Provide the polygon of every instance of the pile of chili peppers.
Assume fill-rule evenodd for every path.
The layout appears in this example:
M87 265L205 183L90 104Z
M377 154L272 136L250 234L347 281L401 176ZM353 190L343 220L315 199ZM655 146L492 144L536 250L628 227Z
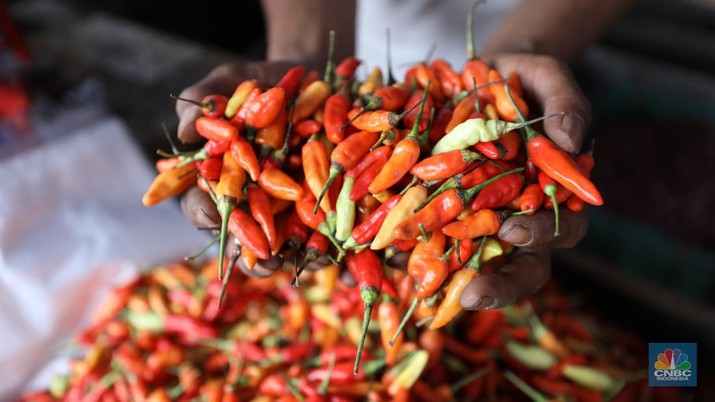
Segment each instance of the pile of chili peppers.
M348 288L338 280L338 267L333 265L317 272L307 272L301 288L288 286L293 277L287 272L280 272L268 279L256 279L239 272L226 289L227 303L217 309L222 282L217 279L218 265L216 258L200 266L177 263L154 268L133 281L115 290L97 311L92 326L78 336L77 343L86 349L84 355L71 361L69 375L55 378L48 389L27 394L18 401L210 401L436 401L440 400L543 401L634 401L638 400L679 401L673 389L647 387L645 343L584 313L581 306L558 291L552 282L537 295L506 309L482 311L461 317L445 330L435 331L424 326L408 328L393 344L389 343L399 322L398 310L409 304L414 292L408 273L393 269L383 277L384 290L375 325L370 326L363 356L363 370L353 375L353 359L360 341L360 287ZM418 310L421 317L431 313Z
M211 196L223 221L216 240L220 243L218 277L226 288L235 261L227 262L225 254L229 232L236 242L234 254L248 270L274 255L294 262L294 286L305 265L323 255L346 267L358 282L364 306L363 338L367 332L373 307L383 298L382 261L400 252L412 252L407 268L415 291L401 329L417 309L432 312L431 330L446 326L461 310L459 299L463 288L482 271L481 263L512 249L495 236L505 218L517 214L532 214L541 208L554 209L558 236L558 209L561 205L578 212L587 203L600 206L604 201L589 177L594 161L592 154L569 155L530 125L551 116L526 121L529 112L516 74L505 77L477 57L470 57L460 73L440 59L413 65L399 84L389 73L386 83L379 68L375 68L362 83L353 76L361 61L350 56L335 66L330 56L323 78L301 66L294 67L273 87L262 87L254 79L241 82L232 94L212 94L194 102L204 113L195 122L196 131L207 140L201 149L187 154L172 154L156 163L160 172L145 195L142 202L148 207L197 185ZM355 369L358 373L360 356L358 352Z

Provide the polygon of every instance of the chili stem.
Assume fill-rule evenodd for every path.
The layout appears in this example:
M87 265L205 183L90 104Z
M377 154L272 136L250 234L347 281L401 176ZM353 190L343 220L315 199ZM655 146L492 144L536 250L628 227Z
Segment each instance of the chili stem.
M199 257L205 253L208 249L219 241L220 237L221 236L216 236L204 247L200 250L193 254L185 257L185 261L191 261Z
M427 316L416 322L415 326L418 328L423 326L430 322L434 319L434 316Z
M530 398L535 402L548 402L548 398L543 394L538 391L522 380L521 378L511 371L507 369L503 373L504 377L509 381L522 392Z
M394 346L393 345L399 335L403 330L410 318L413 314L417 308L419 303L419 299L415 296L414 298L407 312L406 312L395 333L389 342L390 346Z
M467 59L472 60L476 59L475 43L474 39L473 28L474 13L478 5L485 2L484 0L476 0L472 5L469 13L467 17L467 30L466 34L467 48Z
M462 388L467 385L479 378L484 376L492 371L492 367L486 367L466 376L456 382L450 387L453 393L458 392Z
M324 82L328 83L332 82L331 80L333 71L335 67L335 64L333 59L334 55L335 39L335 31L331 30L329 33L328 58L326 63L326 67L324 75Z
M367 304L366 302L361 332L361 337L358 346L353 372L356 376L357 375L359 368L362 353L370 321L373 304Z

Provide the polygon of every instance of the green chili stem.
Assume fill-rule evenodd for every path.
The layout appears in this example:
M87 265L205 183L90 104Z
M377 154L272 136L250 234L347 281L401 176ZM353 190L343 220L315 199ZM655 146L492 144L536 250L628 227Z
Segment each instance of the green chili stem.
M419 303L419 299L415 296L414 298L407 312L406 312L395 333L389 343L392 347L394 343L399 335L403 330L410 318L413 314L417 308Z

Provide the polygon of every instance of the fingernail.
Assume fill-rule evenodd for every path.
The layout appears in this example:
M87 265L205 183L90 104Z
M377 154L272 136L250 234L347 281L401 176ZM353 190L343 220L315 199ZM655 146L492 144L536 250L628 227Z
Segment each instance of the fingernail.
M500 235L501 239L509 243L513 244L517 246L523 246L529 244L532 240L534 235L530 228L524 225L514 225L511 229Z
M563 117L560 128L567 136L572 146L571 152L578 152L581 147L581 143L584 133L583 121L580 117L573 113L569 113Z
M483 296L478 299L478 301L472 307L473 310L485 309L489 309L494 303L495 302L493 298L489 296Z

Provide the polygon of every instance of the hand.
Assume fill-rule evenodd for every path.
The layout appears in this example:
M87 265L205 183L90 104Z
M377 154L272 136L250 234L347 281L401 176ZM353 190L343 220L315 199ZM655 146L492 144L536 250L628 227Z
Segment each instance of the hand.
M212 94L223 94L229 97L236 86L246 79L256 79L262 84L272 84L278 81L292 65L288 63L266 62L226 64L217 67L210 72L204 79L182 91L180 97L190 99L201 100L204 96ZM197 187L193 187L184 194L181 199L181 206L184 213L191 224L200 229L216 229L220 227L221 218L211 197ZM176 101L176 111L179 118L178 136L181 141L187 143L195 143L202 139L196 131L194 125L195 120L202 114L201 110L188 102ZM266 261L259 261L252 270L248 270L239 259L237 264L240 269L247 274L258 277L267 277L283 266L283 259L272 257ZM231 255L231 251L234 247L230 240L226 256Z
M479 276L466 287L461 296L462 307L466 310L472 310L503 307L512 303L518 298L535 292L541 288L549 278L551 269L551 248L569 248L575 246L585 235L588 225L586 212L573 213L562 207L560 211L560 236L554 237L554 213L543 209L531 216L515 216L506 220L498 232L500 238L518 247L507 263L493 272ZM544 115L563 111L563 115L544 121L544 133L556 144L568 152L577 153L581 147L591 114L590 104L578 87L566 64L550 57L527 54L498 54L484 59L502 73L517 72L530 105L537 105Z

